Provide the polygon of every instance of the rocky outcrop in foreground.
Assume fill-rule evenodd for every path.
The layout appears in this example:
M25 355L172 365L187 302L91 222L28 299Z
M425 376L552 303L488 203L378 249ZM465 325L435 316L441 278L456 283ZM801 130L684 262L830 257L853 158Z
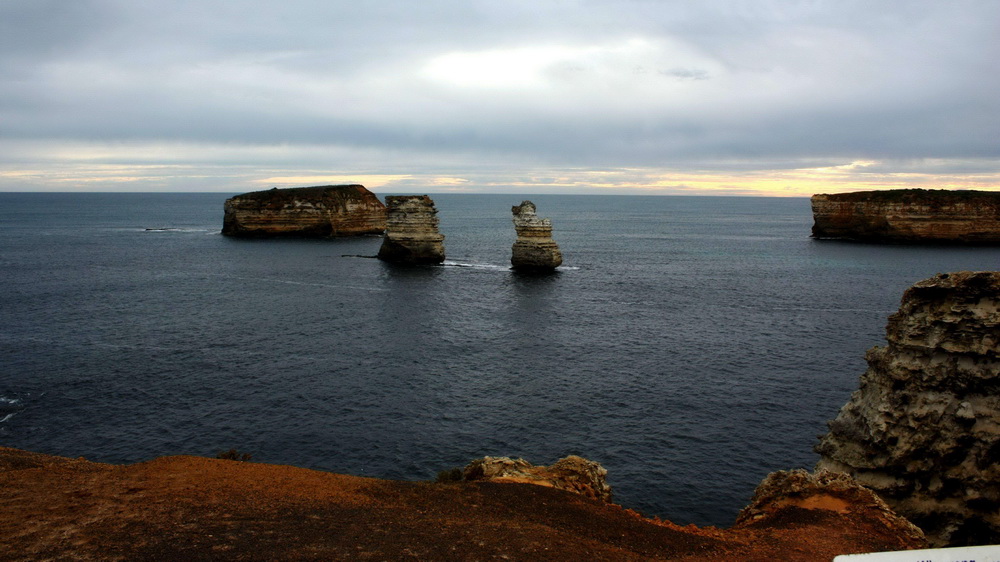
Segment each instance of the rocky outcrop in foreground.
M934 545L966 545L1000 543L1000 272L963 272L939 275L916 284L905 292L899 311L890 316L886 332L887 347L874 347L867 353L868 369L861 377L860 386L830 425L828 434L822 437L815 450L822 456L817 468L850 473L862 484L876 491L894 510L922 528Z
M839 554L907 549L925 546L922 540L877 505L835 489L771 486L767 501L750 519L727 530L680 525L643 517L620 506L546 486L491 482L461 482L450 484L390 481L341 475L292 467L185 456L164 457L138 464L118 466L44 455L0 447L0 560L405 560L603 560L742 561L799 560L827 562ZM784 502L786 488L794 501Z
M386 234L378 254L378 258L392 263L409 264L441 264L445 258L443 242L444 236L437 231L439 222L433 201L426 195L407 195L403 196L386 196L388 212Z
M473 461L463 470L463 480L468 481L486 481L535 484L568 491L610 503L612 497L611 488L606 482L607 472L599 463L574 455L570 455L549 466L535 466L523 459L512 459L508 457L485 457Z
M511 263L514 269L525 270L552 270L562 264L562 256L558 246L552 238L552 227L550 219L540 219L536 213L536 206L530 201L524 201L519 205L512 207L513 221L516 230L517 238L512 247Z
M875 242L908 243L1000 244L1000 192L905 189L816 195L811 198L814 221L812 232L813 237Z
M224 206L224 218L222 234L239 237L335 237L371 234L381 234L386 227L386 208L376 196L361 185L333 185L282 189L274 188L270 190L247 193L227 199Z
M864 505L873 515L883 520L887 527L892 529L911 544L919 545L925 542L924 534L920 529L896 513L873 492L859 484L847 474L821 470L811 473L801 469L775 472L768 475L755 490L751 503L740 512L736 520L736 526L751 526L761 522L767 522L776 512L790 508L803 509L824 509L843 513Z

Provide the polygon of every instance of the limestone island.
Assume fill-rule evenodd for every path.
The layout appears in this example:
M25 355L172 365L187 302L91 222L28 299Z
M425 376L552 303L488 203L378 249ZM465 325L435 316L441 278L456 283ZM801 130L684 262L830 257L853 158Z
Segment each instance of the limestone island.
M922 243L988 245L1000 245L1000 192L908 189L832 194L818 194L811 198L814 221L812 237L823 239L840 239L869 242L896 243Z
M222 234L237 237L259 238L264 237L293 237L324 238L363 235L382 234L386 227L386 207L374 194L361 185L353 184L274 189L247 193L227 199L224 206L224 217Z

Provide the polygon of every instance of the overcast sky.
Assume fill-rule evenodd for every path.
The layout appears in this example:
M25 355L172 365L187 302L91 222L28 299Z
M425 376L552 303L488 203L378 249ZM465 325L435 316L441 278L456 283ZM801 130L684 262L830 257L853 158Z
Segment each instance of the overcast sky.
M892 187L1000 188L1000 0L823 1L463 0L0 0L0 191L248 191L272 187L357 182L381 192L651 193L795 195Z

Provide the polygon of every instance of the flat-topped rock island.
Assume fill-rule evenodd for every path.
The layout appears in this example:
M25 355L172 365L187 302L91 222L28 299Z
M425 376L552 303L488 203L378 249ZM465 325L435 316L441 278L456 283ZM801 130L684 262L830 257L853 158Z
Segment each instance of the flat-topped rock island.
M227 199L225 203L222 234L237 237L259 238L264 237L293 237L324 238L376 234L382 234L386 227L386 207L376 196L362 185L353 184L273 189L243 194Z
M983 245L1000 245L1000 192L902 189L893 190L814 195L811 199L814 222L811 236L821 239L840 239L867 242L915 244L920 243Z

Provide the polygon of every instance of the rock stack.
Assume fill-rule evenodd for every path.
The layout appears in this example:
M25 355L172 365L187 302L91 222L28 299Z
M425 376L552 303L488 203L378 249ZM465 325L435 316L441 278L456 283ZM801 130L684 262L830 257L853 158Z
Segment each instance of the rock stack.
M222 234L237 237L334 237L373 234L381 234L386 227L386 208L376 196L361 185L331 185L268 190L248 193L228 198L225 203Z
M562 256L558 246L551 237L552 227L550 219L541 219L537 217L535 205L529 201L524 201L519 205L512 207L513 219L517 235L517 239L512 247L511 263L514 269L542 271L553 270L562 263Z
M386 196L386 203L388 214L385 238L378 254L378 258L392 263L409 264L441 264L445 258L443 242L444 236L438 232L438 221L433 201L426 195L406 195L404 196Z
M867 354L868 370L862 375L859 388L829 426L830 432L822 437L815 450L822 456L816 468L848 473L880 495L896 511L923 529L934 546L1000 543L1000 272L960 272L941 275L919 282L905 292L899 311L890 317L886 332L887 348L873 347Z

